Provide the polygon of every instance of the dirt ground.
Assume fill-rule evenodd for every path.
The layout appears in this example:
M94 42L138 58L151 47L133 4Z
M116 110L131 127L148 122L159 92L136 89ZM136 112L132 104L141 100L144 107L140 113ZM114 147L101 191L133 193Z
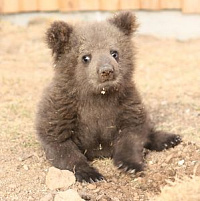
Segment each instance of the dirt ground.
M125 174L119 171L112 165L112 161L108 159L94 161L93 165L107 178L107 181L101 182L94 184L83 184L77 183L71 187L77 190L84 200L117 201L139 201L153 200L156 198L161 201L160 193L164 186L170 186L174 182L189 181L187 177L197 179L196 184L200 182L198 179L200 175L200 39L192 40L184 42L171 39L160 39L149 36L136 36L135 40L138 49L137 60L137 69L135 75L135 79L147 108L151 114L151 118L156 122L157 128L183 135L183 143L173 149L161 152L147 152L146 159L146 170L141 175L131 175ZM17 200L22 201L26 200L31 201L39 200L48 194L55 195L57 191L52 191L47 188L45 184L45 178L50 165L46 160L43 152L36 138L34 128L34 121L36 106L44 87L51 79L53 72L51 55L45 44L43 39L45 30L48 23L41 21L37 21L26 27L19 27L0 21L0 143L0 200L5 201ZM180 193L180 190L174 193Z

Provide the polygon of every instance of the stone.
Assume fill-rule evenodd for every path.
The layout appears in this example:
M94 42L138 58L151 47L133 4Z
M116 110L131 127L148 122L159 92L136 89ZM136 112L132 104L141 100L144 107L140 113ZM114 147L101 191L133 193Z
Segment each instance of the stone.
M29 170L29 167L27 165L23 165L24 170L27 170L25 171Z
M50 193L46 195L39 200L41 201L53 201L53 195Z
M78 192L72 189L69 189L69 190L62 192L60 192L55 196L54 201L84 201L84 199L83 199L79 196Z
M178 165L180 166L184 165L185 161L184 160L180 160L179 162L178 160Z
M96 189L96 185L94 184L88 184L87 188L91 190L92 190Z
M75 177L73 173L67 170L61 170L54 167L50 167L46 177L46 184L49 189L54 190L59 189L68 188L73 184L76 182Z

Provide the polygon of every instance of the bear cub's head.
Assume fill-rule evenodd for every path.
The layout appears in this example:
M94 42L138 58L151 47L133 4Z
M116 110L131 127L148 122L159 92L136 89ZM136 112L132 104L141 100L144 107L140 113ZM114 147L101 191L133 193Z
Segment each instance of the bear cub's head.
M81 91L89 91L96 94L106 94L106 92L116 92L125 87L130 82L134 68L134 47L132 43L132 35L135 31L137 27L135 16L130 12L121 12L103 22L86 22L73 25L60 21L54 22L48 30L46 38L48 46L51 49L54 56L54 61L56 66L55 71L59 78L65 79L66 83L73 82L75 87Z

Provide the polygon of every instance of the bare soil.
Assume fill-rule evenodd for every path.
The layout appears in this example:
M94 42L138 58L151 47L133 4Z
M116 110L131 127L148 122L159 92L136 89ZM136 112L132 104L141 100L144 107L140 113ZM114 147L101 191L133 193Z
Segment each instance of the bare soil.
M114 201L138 201L153 200L155 196L160 195L161 189L165 186L169 185L173 182L185 180L186 176L192 178L196 176L200 176L200 134L200 39L192 40L183 42L172 39L161 39L148 36L136 36L135 41L138 49L137 62L137 69L135 73L135 79L142 96L145 104L158 128L171 132L183 135L183 143L175 148L161 152L150 152L146 151L146 170L142 173L138 175L125 174L114 167L110 159L96 160L92 163L106 177L107 181L96 183L95 184L77 183L70 188L77 189L83 199L87 200ZM0 200L5 201L17 200L22 201L26 200L31 201L39 200L49 193L55 195L57 191L52 191L47 188L45 184L45 179L47 171L50 165L46 160L42 149L35 135L34 126L35 110L43 89L51 79L53 73L52 60L51 55L44 42L44 35L48 22L38 21L26 27L18 27L5 22L0 22L0 142Z

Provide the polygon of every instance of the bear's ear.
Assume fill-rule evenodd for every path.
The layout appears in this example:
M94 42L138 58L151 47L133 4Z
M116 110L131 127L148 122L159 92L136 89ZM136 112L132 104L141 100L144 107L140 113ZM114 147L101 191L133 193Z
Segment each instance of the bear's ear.
M47 31L46 34L46 41L48 45L49 48L52 49L53 54L55 53L57 57L64 52L64 49L67 44L69 41L70 34L71 34L73 29L72 26L64 22L60 21L55 21Z
M136 22L136 18L134 14L130 11L123 11L121 12L120 12L115 15L112 18L108 19L109 22L114 25L118 28L123 32L124 32L125 35L130 35L134 32L135 32L138 26Z

